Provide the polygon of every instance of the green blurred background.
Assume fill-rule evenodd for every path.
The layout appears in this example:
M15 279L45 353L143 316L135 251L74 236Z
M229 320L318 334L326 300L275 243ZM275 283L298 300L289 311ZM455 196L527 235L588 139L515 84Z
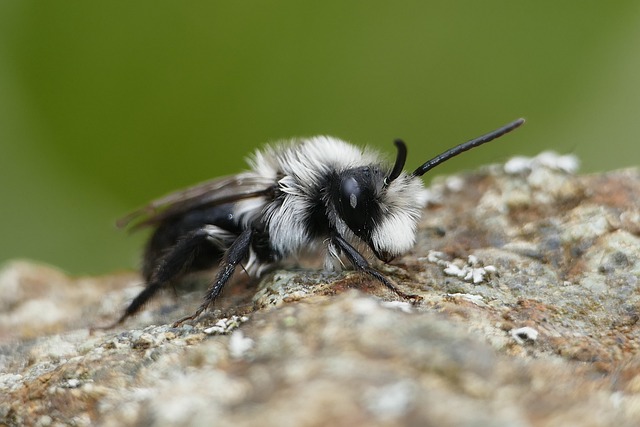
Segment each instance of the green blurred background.
M168 191L242 169L245 155L265 142L287 137L329 134L354 142L376 146L393 157L392 139L402 136L409 145L408 167L413 167L444 149L524 115L529 123L514 135L445 164L434 173L442 174L506 159L515 154L533 155L546 148L579 155L585 172L635 165L640 149L635 140L640 133L640 1L597 1L531 2L468 0L464 1L184 2L59 2L7 1L0 4L0 261L20 257L52 263L74 274L95 274L136 267L144 236L115 230L114 220L133 208Z

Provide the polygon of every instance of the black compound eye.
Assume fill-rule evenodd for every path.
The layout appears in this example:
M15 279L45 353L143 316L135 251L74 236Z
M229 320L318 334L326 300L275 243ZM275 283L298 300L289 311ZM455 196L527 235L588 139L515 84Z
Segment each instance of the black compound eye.
M369 244L374 225L380 220L381 207L378 198L383 186L385 174L380 167L364 166L343 171L332 176L329 188L332 199L340 217L352 232Z
M373 195L370 189L363 185L354 177L350 176L341 180L340 187L340 194L338 206L341 215L346 224L357 234L361 236L368 233L371 216L371 209Z
M342 201L347 203L351 209L356 209L359 202L361 202L362 196L362 191L359 184L355 178L350 177L342 181L341 190Z

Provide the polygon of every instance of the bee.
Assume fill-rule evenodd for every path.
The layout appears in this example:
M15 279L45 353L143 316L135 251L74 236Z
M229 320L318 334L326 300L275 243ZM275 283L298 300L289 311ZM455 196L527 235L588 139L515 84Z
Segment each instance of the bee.
M119 226L134 229L149 227L155 228L144 251L142 273L146 286L133 300L113 326L120 324L135 313L161 289L191 273L218 267L216 275L196 312L177 321L175 325L198 318L218 297L231 278L239 263L252 277L257 277L268 268L304 252L316 252L324 256L325 270L340 268L345 260L356 270L373 278L404 299L418 301L420 296L406 293L371 265L362 252L370 252L384 264L410 250L415 242L418 223L426 203L424 187L421 176L434 167L463 152L491 141L521 126L525 119L519 119L493 131L452 148L426 162L410 173L403 171L408 151L403 140L395 140L397 155L393 166L385 164L378 153L357 147L337 138L320 136L279 143L257 151L248 159L249 171L204 182L153 201L118 221Z

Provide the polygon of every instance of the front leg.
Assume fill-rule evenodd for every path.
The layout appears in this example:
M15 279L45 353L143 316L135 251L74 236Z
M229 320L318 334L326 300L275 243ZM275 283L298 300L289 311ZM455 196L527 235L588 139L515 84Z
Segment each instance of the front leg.
M381 273L369 265L366 259L351 245L341 236L335 232L331 239L332 243L339 248L356 270L366 273L379 281L392 291L402 298L416 302L422 300L422 297L418 295L405 293L399 289Z
M232 276L237 265L248 256L254 231L254 228L247 228L239 235L226 252L221 264L215 280L211 285L206 294L203 302L193 315L187 316L174 323L174 328L186 321L194 320L210 306L219 295L226 284Z

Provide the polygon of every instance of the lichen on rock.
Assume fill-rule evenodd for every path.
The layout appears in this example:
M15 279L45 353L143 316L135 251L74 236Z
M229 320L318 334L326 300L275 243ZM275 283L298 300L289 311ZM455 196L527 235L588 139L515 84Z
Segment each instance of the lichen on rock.
M73 279L54 268L24 261L9 262L0 271L0 422L9 425L365 425L452 425L547 426L555 425L636 426L640 419L640 321L640 171L633 169L590 175L575 175L575 158L547 154L529 159L521 158L433 182L414 250L390 264L376 266L405 291L422 295L423 301L411 306L380 284L354 272L326 273L304 268L276 270L252 284L239 273L216 306L192 324L173 327L171 322L196 310L204 289L163 293L134 318L114 330L89 330L112 321L141 288L140 278L132 273Z

